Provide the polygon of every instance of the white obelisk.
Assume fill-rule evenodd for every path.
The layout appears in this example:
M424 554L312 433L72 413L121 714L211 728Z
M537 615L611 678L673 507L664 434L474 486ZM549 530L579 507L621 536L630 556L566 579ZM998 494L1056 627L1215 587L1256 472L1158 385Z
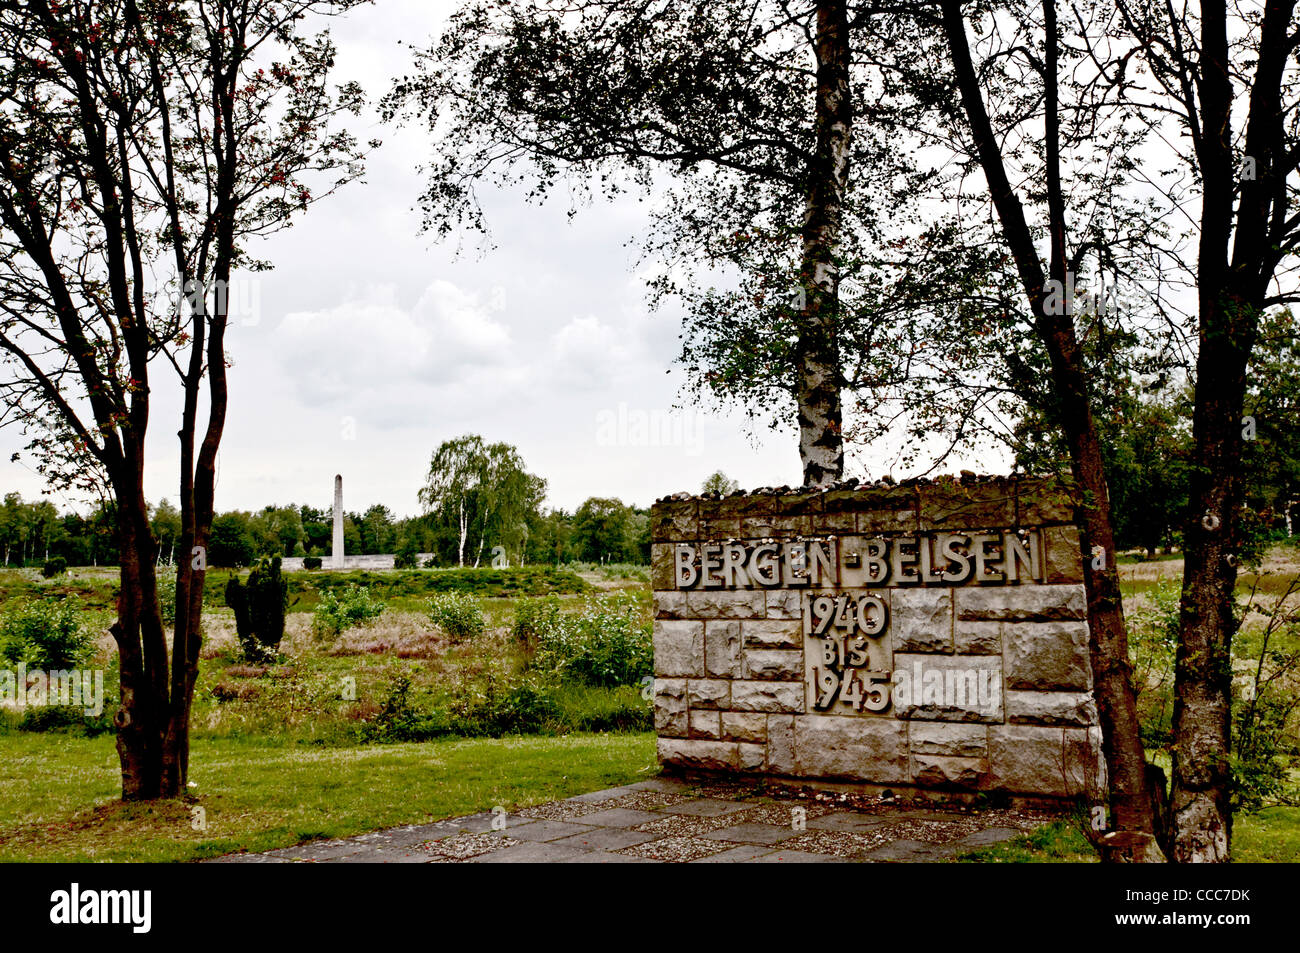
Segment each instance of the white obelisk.
M333 512L332 568L338 570L345 569L343 500L342 479L341 475L336 475L335 482Z

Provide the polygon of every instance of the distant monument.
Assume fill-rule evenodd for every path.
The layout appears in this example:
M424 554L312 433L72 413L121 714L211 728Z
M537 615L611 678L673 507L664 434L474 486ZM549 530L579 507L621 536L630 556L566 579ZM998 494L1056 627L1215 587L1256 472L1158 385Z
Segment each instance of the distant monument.
M336 475L335 482L333 512L333 531L331 568L341 570L345 568L343 500L342 479L341 475Z

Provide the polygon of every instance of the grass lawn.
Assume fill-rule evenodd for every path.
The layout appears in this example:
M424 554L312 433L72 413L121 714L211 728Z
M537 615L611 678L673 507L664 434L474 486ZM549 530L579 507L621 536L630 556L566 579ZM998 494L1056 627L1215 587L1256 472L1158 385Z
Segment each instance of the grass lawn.
M7 767L0 781L0 861L186 861L242 850L262 851L319 838L347 836L371 830L475 813L500 805L509 810L646 778L656 773L653 735L645 733L442 740L424 743L331 748L235 738L195 739L191 770L194 799L133 806L119 802L119 769L112 737L83 738L15 732L0 735L0 759ZM192 830L191 811L197 805L206 811L207 831Z
M1239 863L1300 863L1300 807L1270 807L1253 814L1239 814L1234 821L1233 844L1233 861ZM1064 818L1008 842L973 851L957 859L962 862L1023 863L1097 862L1098 858L1075 821Z

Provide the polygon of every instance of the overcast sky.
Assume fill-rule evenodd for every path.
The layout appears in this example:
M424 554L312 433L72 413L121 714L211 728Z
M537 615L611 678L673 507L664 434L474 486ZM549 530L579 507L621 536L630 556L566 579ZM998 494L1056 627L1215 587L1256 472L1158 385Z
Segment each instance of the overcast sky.
M232 296L248 314L233 316L227 345L231 359L229 416L219 460L218 509L258 509L267 504L307 503L329 508L334 473L342 473L348 511L381 502L401 516L418 512L417 496L433 450L443 440L468 433L516 445L530 470L548 480L548 504L572 509L589 496L616 496L641 506L676 490L695 490L717 468L748 488L801 482L795 433L746 433L741 417L702 413L691 407L678 368L680 313L649 310L634 248L628 244L647 223L646 206L635 199L591 205L569 220L564 199L538 208L509 193L483 193L495 248L482 251L472 238L463 252L419 232L420 163L428 151L425 132L381 126L373 114L351 127L361 140L377 137L385 142L369 159L366 179L311 207L293 228L249 250L276 265ZM381 0L334 23L340 79L357 79L375 101L410 62L400 43L433 36L454 4L445 0ZM177 403L163 399L154 404L146 485L150 501L175 496ZM18 432L0 430L0 489L36 499L43 485L29 465L9 463L10 454L25 443ZM849 476L880 476L890 454L850 455ZM1006 466L990 456L975 463L977 470ZM665 433L646 432L651 421L668 424ZM75 501L55 496L60 509Z

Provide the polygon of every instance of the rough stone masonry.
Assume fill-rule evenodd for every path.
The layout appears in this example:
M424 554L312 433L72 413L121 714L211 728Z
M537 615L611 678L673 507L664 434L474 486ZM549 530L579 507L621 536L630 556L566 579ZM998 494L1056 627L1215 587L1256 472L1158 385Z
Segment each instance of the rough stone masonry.
M1092 693L1081 554L1069 484L1045 478L979 477L964 472L961 478L758 491L719 498L681 494L660 500L652 508L652 572L655 595L655 719L660 760L668 767L964 792L1004 792L1035 797L1089 796L1103 787L1100 736Z

